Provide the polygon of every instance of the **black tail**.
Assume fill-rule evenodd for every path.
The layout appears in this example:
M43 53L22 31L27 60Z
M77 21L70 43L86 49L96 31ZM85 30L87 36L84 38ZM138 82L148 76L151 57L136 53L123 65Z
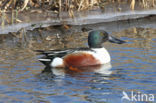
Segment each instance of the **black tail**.
M46 66L50 66L51 61L52 63L51 59L40 59L38 60Z

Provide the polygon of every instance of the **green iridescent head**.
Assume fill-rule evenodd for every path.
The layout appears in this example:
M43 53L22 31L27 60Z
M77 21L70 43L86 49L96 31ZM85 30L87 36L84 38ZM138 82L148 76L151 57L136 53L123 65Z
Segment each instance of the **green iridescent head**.
M125 43L125 41L123 41L114 37L110 36L106 31L102 30L93 30L89 32L88 39L88 44L90 48L101 48L102 47L102 43L106 42L107 41L111 41L109 42L120 44Z

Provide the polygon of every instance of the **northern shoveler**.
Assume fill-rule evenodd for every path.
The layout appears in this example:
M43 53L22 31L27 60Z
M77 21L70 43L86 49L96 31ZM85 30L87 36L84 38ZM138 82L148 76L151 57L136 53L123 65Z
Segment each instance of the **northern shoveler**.
M89 48L73 48L61 50L52 50L46 51L38 50L36 51L41 52L39 53L46 55L42 58L38 60L44 64L44 65L52 67L71 67L71 69L74 69L74 67L80 67L89 66L105 64L110 62L111 60L110 56L107 50L103 47L102 48L102 43L106 42L107 41L114 43L120 44L125 43L125 41L118 39L110 35L106 32L103 30L91 30L90 32L89 30L88 40L88 44Z

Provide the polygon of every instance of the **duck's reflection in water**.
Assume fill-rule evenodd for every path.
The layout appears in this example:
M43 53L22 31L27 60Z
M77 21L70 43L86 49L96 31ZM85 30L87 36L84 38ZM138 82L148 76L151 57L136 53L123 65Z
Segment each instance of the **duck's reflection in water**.
M106 63L108 64L100 65L92 66L78 67L61 68L57 68L45 67L43 71L41 72L43 73L47 72L51 73L55 76L64 76L69 75L73 76L76 75L74 76L79 75L84 75L88 74L97 73L102 75L109 76L111 73L112 75L111 67L112 69L111 63Z

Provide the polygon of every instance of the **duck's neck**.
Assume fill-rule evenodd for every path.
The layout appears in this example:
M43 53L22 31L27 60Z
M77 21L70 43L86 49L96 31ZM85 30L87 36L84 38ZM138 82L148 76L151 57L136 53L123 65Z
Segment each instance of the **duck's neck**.
M103 49L104 48L105 49L104 47L100 47L100 48L90 48L95 50L98 49L96 50Z
M90 45L89 48L104 48L100 45Z

